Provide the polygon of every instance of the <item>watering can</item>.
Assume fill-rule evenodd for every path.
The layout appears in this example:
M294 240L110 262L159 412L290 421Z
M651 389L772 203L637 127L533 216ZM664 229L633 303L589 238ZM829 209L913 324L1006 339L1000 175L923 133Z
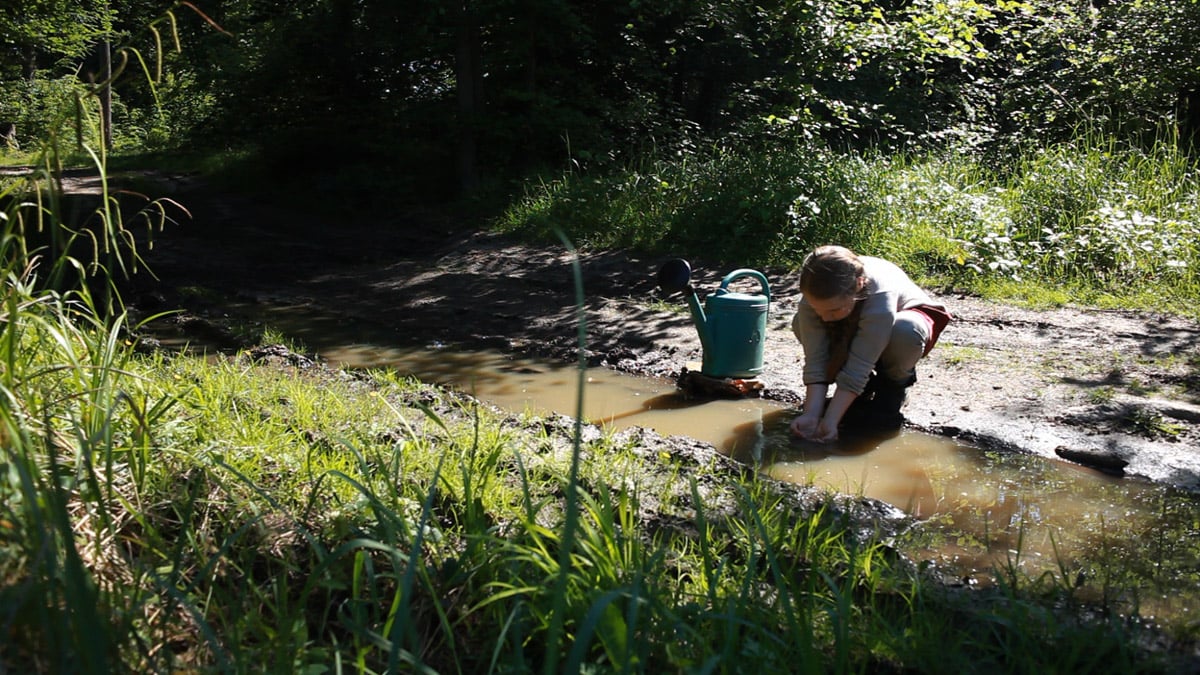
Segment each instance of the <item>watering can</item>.
M770 294L768 281L762 273L751 269L737 269L725 276L717 290L707 297L703 308L690 282L692 269L686 260L676 259L663 265L658 274L658 286L669 294L678 291L685 292L693 321L699 333L703 350L701 374L717 378L753 378L763 371L763 354ZM762 294L748 294L729 291L728 287L731 282L741 277L752 277L761 284Z

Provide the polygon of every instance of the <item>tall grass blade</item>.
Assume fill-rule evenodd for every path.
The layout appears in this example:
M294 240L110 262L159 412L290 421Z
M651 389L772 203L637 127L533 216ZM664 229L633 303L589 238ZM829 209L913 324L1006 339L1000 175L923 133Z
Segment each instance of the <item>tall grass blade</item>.
M558 236L572 256L572 270L575 292L578 344L578 362L579 372L576 389L575 429L570 468L565 493L565 518L558 556L558 575L555 581L551 621L547 634L546 653L543 671L547 675L555 675L558 671L560 644L564 630L567 586L571 570L571 559L574 549L579 509L577 492L583 419L584 391L586 379L586 320L582 273L577 251L563 232L557 231Z

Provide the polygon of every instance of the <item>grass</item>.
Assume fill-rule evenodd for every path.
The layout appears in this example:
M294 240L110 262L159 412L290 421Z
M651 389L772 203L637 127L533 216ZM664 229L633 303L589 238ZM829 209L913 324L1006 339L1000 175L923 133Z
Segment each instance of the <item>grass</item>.
M818 145L780 143L768 149L713 150L668 161L649 162L605 175L571 174L535 186L500 219L499 228L543 237L556 226L586 245L635 247L656 253L706 257L731 265L795 267L815 244L841 243L861 252L891 258L927 285L965 289L986 296L1043 307L1070 303L1163 310L1196 317L1200 287L1200 177L1195 162L1166 142L1145 150L1098 136L1083 136L1074 141L1028 152L998 167L975 153L892 156L839 153Z
M1151 438L1167 438L1174 439L1178 438L1184 429L1182 425L1170 422L1158 411L1139 406L1131 409L1125 416L1122 421L1144 436Z
M685 314L689 312L689 308L686 302L678 297L674 297L670 299L654 298L645 303L646 308L653 311L677 314Z
M1090 403L1096 405L1104 405L1113 402L1116 396L1116 390L1111 386L1099 386L1089 390L1086 395L1086 400Z
M1157 667L1134 648L1138 629L1116 618L1071 622L1054 610L1056 600L1026 593L1022 586L967 601L921 579L877 538L854 536L844 504L742 475L718 458L661 457L637 437L604 437L582 444L570 428L496 417L466 399L382 372L353 374L228 358L139 356L120 332L63 321L70 307L47 300L30 306L5 332L5 390L5 457L0 615L7 640L0 657L7 669L63 672L304 670L499 672L537 670L553 658L566 670L769 670L851 671L866 669L1016 669L1036 663L1109 672ZM563 529L568 493L578 498L577 526L568 540ZM959 647L947 648L946 635L966 636ZM574 482L569 478L574 455L581 459ZM556 613L563 637L551 639Z
M948 365L961 366L968 365L985 357L985 351L976 347L956 345L952 343L942 344L941 357Z

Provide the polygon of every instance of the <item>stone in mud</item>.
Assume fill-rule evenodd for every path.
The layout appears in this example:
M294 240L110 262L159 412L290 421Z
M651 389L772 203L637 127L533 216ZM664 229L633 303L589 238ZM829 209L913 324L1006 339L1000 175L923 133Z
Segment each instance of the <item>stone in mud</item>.
M286 346L281 344L274 344L270 345L262 345L251 348L244 353L246 358L252 361L285 364L304 369L315 367L317 363L313 358L294 352Z
M1125 468L1129 462L1114 451L1093 448L1089 449L1083 449L1069 448L1065 446L1059 446L1055 448L1055 453L1061 458L1116 476L1123 476Z

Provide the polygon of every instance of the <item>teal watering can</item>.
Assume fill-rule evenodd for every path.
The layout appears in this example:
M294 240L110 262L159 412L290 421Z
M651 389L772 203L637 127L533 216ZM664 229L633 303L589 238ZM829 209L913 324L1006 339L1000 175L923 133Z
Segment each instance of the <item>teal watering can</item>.
M725 276L717 290L706 298L704 308L690 283L691 269L686 260L678 259L667 262L659 271L658 280L660 288L668 292L685 291L693 321L699 333L703 350L701 374L718 378L754 378L763 371L763 357L770 293L768 281L763 273L750 269L738 269ZM741 277L751 277L759 282L763 293L754 295L729 291L728 287L731 282Z

